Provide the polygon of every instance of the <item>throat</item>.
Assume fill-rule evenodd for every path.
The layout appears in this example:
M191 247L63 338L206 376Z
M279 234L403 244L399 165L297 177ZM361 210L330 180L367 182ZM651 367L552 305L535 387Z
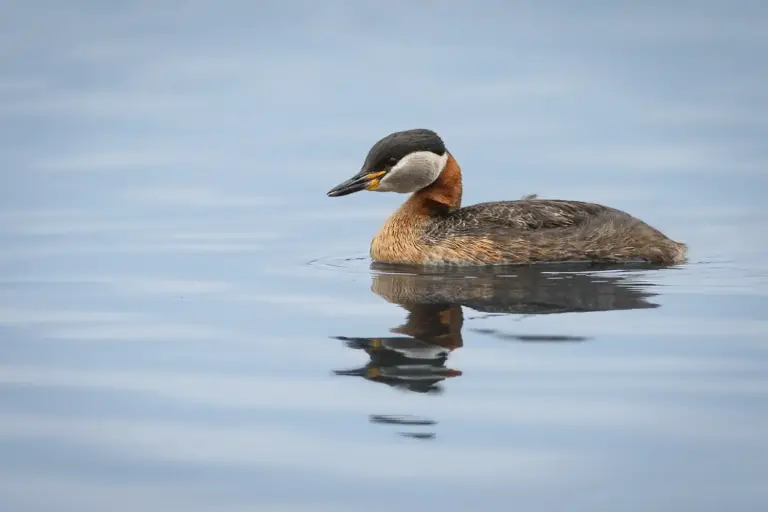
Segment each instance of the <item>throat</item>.
M462 191L461 170L455 159L449 154L444 169L433 183L411 195L399 209L394 212L381 228L371 243L370 254L375 261L394 263L423 263L425 256L424 233L437 221L442 217L461 207Z

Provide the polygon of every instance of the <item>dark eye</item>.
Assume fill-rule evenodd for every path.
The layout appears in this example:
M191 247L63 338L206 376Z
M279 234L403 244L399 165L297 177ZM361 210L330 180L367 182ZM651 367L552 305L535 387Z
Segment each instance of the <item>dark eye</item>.
M387 165L391 166L395 166L397 164L398 160L397 158L393 157L389 157L387 160Z

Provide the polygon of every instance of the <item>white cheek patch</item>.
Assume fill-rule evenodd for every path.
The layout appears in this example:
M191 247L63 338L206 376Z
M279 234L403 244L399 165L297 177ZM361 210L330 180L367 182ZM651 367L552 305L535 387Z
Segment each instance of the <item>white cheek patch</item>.
M438 177L447 163L448 152L441 156L428 151L411 153L399 161L395 167L381 179L379 187L375 190L382 192L410 193L421 189L433 183Z

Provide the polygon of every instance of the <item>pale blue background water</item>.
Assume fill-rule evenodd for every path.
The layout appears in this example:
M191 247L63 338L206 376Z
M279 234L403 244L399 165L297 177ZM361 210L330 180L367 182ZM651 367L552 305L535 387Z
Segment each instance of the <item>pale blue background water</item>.
M0 4L0 461L0 508L4 511L187 510L191 511L392 509L757 511L768 508L768 280L765 191L768 184L768 8L764 2L457 2L100 2L6 1ZM436 128L465 170L465 204L529 194L603 202L631 212L691 246L691 262L674 270L616 273L624 288L651 294L657 308L585 313L486 316L464 309L463 347L452 352L446 365L464 374L444 381L439 396L414 393L332 372L364 366L369 358L331 336L378 337L404 322L406 312L371 292L371 276L365 256L371 235L403 196L370 193L329 200L324 192L359 169L369 145L391 131L414 127ZM484 328L515 335L561 335L587 338L577 343L528 343L485 335ZM376 425L370 414L412 414L438 422L430 427ZM402 437L405 432L434 432L430 441Z

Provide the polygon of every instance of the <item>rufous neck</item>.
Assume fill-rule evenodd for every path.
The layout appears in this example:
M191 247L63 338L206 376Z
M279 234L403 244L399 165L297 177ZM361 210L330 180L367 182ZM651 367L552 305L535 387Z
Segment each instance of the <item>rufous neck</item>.
M439 209L452 210L460 208L462 196L462 179L460 166L451 154L447 153L448 158L442 171L436 180L431 184L413 195L413 198Z

